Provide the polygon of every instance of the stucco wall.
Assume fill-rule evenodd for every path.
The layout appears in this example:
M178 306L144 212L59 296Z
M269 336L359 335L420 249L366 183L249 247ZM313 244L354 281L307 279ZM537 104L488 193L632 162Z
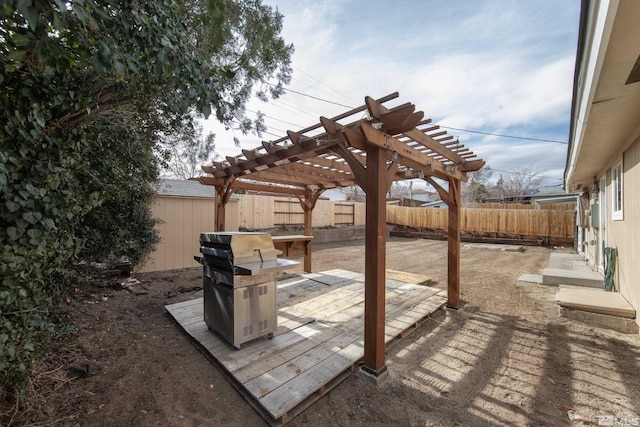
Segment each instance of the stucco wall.
M608 173L607 186L607 205L608 239L607 246L618 248L618 262L616 280L620 287L620 291L636 310L637 314L640 310L640 181L640 139L638 139L623 153L623 220L615 221L611 220L611 205L612 191L610 173ZM636 315L636 322L640 324L638 317Z

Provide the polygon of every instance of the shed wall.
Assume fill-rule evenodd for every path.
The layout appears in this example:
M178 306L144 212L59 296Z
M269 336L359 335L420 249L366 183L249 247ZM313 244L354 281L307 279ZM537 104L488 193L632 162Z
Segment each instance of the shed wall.
M154 217L158 218L163 222L157 226L162 240L145 263L136 267L136 271L141 273L145 272L160 271L199 266L192 257L199 254L199 237L201 232L211 231L215 230L215 212L216 206L214 198L179 197L173 196L158 196L152 208ZM298 199L294 197L277 197L257 195L244 195L240 194L231 199L226 207L225 231L238 231L241 226L247 229L270 229L282 225L290 226L303 224L304 216ZM319 200L313 212L313 227L334 226L338 220L351 225L364 225L365 221L364 203L342 202L334 202L327 200ZM340 213L336 215L336 204L341 205L337 208ZM343 212L353 212L349 216Z
M162 223L158 225L161 240L148 260L142 265L136 268L136 272L143 272L158 271L197 266L200 265L193 260L193 256L199 254L199 236L201 232L214 230L215 214L215 200L211 198L192 198L159 196L156 200L152 209L154 217L161 219Z

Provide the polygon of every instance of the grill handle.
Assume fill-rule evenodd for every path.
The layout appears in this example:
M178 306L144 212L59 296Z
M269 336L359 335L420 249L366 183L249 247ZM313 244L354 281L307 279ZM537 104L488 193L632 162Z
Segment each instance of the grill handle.
M200 256L193 256L194 260L202 265L205 265L204 258Z

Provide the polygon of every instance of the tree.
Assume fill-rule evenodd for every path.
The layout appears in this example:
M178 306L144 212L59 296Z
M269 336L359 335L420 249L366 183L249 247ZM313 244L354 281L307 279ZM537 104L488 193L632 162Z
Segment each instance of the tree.
M182 0L181 15L188 28L193 29L193 40L198 47L197 51L203 60L213 62L221 71L214 81L214 88L220 99L215 105L216 118L229 128L236 128L245 133L253 129L259 133L265 130L262 115L258 114L253 120L245 116L245 105L254 93L261 100L266 101L270 97L276 98L283 93L283 87L290 82L291 76L290 58L293 52L293 46L286 44L280 36L282 29L282 16L268 6L262 5L260 0ZM209 115L206 106L203 114Z
M411 183L402 182L398 181L394 181L391 186L388 193L389 198L402 200L404 198L409 197L411 191L410 187Z
M523 201L525 196L530 195L532 191L538 188L543 178L541 171L533 167L528 166L517 169L511 173L505 178L501 177L497 184L496 189L499 197L503 198L507 197L514 201Z
M468 181L463 183L461 188L463 202L473 202L480 203L485 201L490 195L487 187L493 172L489 165L487 165L477 171L468 173Z
M111 122L96 118L91 123L74 130L79 139L94 140L99 144L85 144L86 151L80 158L75 173L77 181L82 185L82 193L96 195L100 203L95 208L91 209L74 224L73 231L75 239L82 243L79 249L78 258L82 260L113 263L125 259L135 265L144 260L159 239L154 227L158 221L152 217L150 206L156 195L152 184L158 176L158 167L152 143L142 135L136 134L136 129L130 125L116 126Z
M244 118L244 107L254 87L275 97L289 80L292 47L281 40L282 16L257 0L153 0L141 2L120 0L3 1L0 7L0 191L0 311L4 314L0 326L0 401L14 398L24 383L36 348L50 330L49 309L71 278L73 262L125 257L135 261L145 258L157 240L150 205L159 168L156 153L160 135L174 132L193 120L192 111L208 116L213 112L226 126L259 127L261 122Z
M202 164L207 164L219 157L215 150L215 134L210 133L204 138L202 134L202 126L194 122L194 126L185 127L179 130L175 133L164 136L161 144L163 151L162 155L165 160L162 168L171 175L180 179L188 179L200 176L204 173L201 168Z

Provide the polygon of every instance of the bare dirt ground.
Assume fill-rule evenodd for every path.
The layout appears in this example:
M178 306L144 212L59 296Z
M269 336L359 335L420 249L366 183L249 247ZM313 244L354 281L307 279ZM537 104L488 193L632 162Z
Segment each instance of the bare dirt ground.
M640 364L639 335L629 336L560 318L553 300L556 288L517 281L522 273L541 273L552 249L530 247L524 252L501 252L470 248L462 249L462 310L441 312L386 352L389 375L379 386L355 373L288 424L293 427L363 425L369 426L514 425L640 425ZM184 291L201 285L201 268L138 275L143 285L132 288L132 292L103 284L79 288L64 310L77 332L56 343L53 353L37 369L39 373L27 413L15 413L13 425L124 426L193 426L197 425L258 426L268 425L223 376L188 340L166 313L164 305L201 296L201 291ZM430 276L436 287L446 287L446 242L417 239L390 239L387 246L387 268ZM314 245L314 272L336 268L364 272L364 247L362 242L354 244ZM88 374L72 379L68 377L69 367L88 365Z

